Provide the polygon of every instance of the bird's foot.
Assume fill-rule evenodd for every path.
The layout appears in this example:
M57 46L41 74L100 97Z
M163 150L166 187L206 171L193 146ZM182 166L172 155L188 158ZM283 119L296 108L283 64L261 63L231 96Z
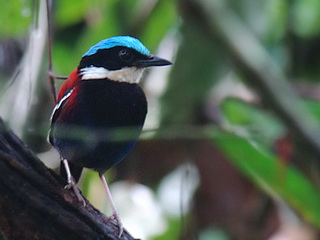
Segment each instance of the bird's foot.
M117 224L119 228L119 236L118 234L119 239L120 239L123 233L124 229L123 225L117 212L115 212L109 217L107 218L110 220L116 221Z
M81 194L74 180L72 179L74 178L72 178L68 180L68 184L63 188L68 189L72 189L79 201L80 202L82 203L84 207L86 206L86 202L82 195Z

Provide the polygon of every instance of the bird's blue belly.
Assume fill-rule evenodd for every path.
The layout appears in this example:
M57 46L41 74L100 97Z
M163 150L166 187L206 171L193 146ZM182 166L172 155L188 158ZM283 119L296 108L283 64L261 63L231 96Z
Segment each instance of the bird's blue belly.
M135 144L141 132L147 111L147 104L145 96L140 87L136 84L121 83L108 80L86 80L80 82L78 87L75 90L75 95L70 97L70 102L66 102L62 109L58 119L52 127L51 135L54 144L63 158L80 166L94 169L102 173L119 162L129 153Z

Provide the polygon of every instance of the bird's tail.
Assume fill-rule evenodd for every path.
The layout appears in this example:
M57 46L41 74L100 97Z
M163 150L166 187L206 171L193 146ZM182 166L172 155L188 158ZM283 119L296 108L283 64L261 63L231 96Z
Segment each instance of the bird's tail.
M74 178L75 183L77 183L78 182L82 172L83 169L84 168L77 165L72 163L73 162L68 162L68 163L72 177ZM67 175L65 167L63 163L63 161L61 161L60 164L60 176L65 179L67 180Z

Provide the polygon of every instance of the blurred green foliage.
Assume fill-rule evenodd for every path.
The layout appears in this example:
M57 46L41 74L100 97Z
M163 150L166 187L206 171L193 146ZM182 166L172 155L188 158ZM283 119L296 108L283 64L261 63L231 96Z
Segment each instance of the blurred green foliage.
M138 37L153 53L164 35L176 25L177 15L175 9L174 1L167 0L151 2L145 1L105 1L97 0L93 1L83 0L76 3L68 1L58 1L54 2L54 22L58 30L54 33L53 58L56 71L65 75L69 74L78 63L83 53L93 45L101 40L112 36L121 35L130 35ZM149 21L142 21L146 19Z
M27 35L32 22L33 14L33 1L29 0L21 1L16 1L18 0L7 2L9 1L1 0L0 3L1 14L0 15L0 34L1 38L8 37L21 37Z
M281 117L276 114L271 107L262 106L258 95L254 104L244 102L240 93L236 98L232 86L228 85L221 89L221 99L211 98L211 94L232 72L236 77L237 83L241 82L250 92L257 93L249 80L238 74L242 67L236 65L229 49L222 43L218 32L215 41L211 41L202 29L210 26L199 26L192 11L188 15L185 8L190 1L159 0L153 1L143 0L127 1L81 0L77 1L55 0L52 7L53 51L53 68L57 75L68 75L78 64L82 55L91 46L102 39L116 35L132 35L139 38L153 53L157 51L159 44L166 38L170 38L177 47L173 66L166 83L166 87L159 99L151 99L160 103L160 130L173 126L177 129L182 126L214 126L215 130L202 137L208 139L222 151L240 172L275 199L281 198L304 218L320 229L320 198L316 184L307 172L300 171L297 166L288 166L283 175L279 172L280 164L273 148L276 140L291 132ZM238 0L224 1L254 35L265 51L269 54L271 59L287 77L288 83L299 92L299 86L305 85L311 89L318 87L320 74L320 0L270 0L266 1ZM28 35L36 24L35 17L39 8L38 1L24 0L14 0L10 1L0 0L0 42L8 39L19 41L28 39ZM180 232L179 219L170 219L171 228L163 235L154 239L176 239ZM320 119L320 106L317 100L303 100L305 108L312 112ZM218 112L219 120L213 119L207 113L214 110ZM313 155L305 157L304 161L318 157ZM88 192L88 183L84 183L84 192ZM315 96L306 92L306 97L310 98ZM36 116L30 119L37 119L37 111L32 111ZM36 95L41 99L43 92ZM210 109L213 105L219 109ZM249 45L246 51L250 51ZM319 99L318 93L315 99ZM297 136L292 137L297 140Z
M315 186L298 170L292 166L288 166L285 170L284 176L281 172L281 162L268 150L249 139L242 138L237 136L222 132L213 132L213 140L230 158L238 168L243 173L276 199L280 199L285 201L295 208L304 218L312 222L315 226L320 227L320 209L319 211L320 194Z
M237 99L233 98L229 98L224 101L221 106L222 111L226 121L224 124L225 128L235 132L243 136L249 137L271 148L276 140L282 137L285 133L285 129L282 123L274 116L270 112L262 110Z
M171 72L171 80L168 84L167 90L161 98L162 110L160 122L162 126L193 124L199 121L198 116L198 109L205 100L210 90L210 87L227 71L226 66L227 66L226 61L222 56L222 52L206 38L202 36L197 26L191 21L186 20L181 27L181 33L183 37L181 40L180 46L176 56L175 65ZM175 104L170 103L175 102Z

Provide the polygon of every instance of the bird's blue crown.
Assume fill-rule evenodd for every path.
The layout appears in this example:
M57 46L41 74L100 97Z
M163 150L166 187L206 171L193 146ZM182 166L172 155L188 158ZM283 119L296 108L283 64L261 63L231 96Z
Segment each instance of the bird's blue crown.
M96 44L87 51L82 57L89 56L95 54L98 50L103 49L109 49L113 47L121 46L131 48L141 53L141 54L148 55L150 54L150 52L138 39L128 36L115 36L117 37L113 37L106 39L105 39Z

